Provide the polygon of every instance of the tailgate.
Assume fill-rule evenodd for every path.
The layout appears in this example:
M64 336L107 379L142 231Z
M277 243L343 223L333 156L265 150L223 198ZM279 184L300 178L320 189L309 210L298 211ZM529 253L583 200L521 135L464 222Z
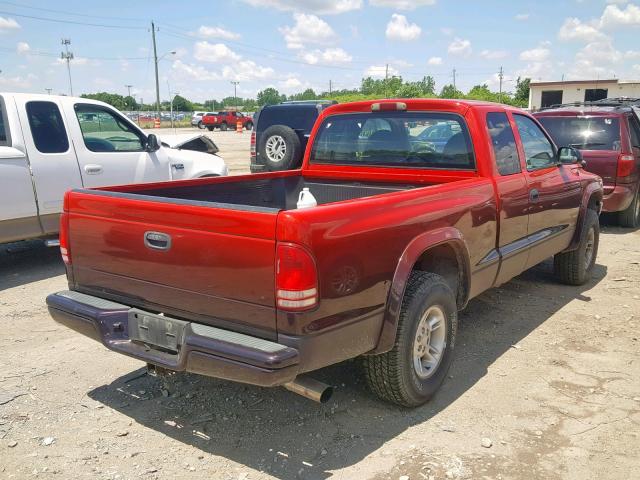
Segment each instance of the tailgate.
M68 195L69 247L72 263L74 289L113 299L123 303L200 322L275 338L274 281L275 230L277 210L246 211L203 205L194 205L168 199L162 201L142 200L135 196L96 191L74 191Z
M603 179L605 193L607 193L615 187L616 183L617 165L620 152L611 150L581 150L583 158L586 162L586 170L599 176Z

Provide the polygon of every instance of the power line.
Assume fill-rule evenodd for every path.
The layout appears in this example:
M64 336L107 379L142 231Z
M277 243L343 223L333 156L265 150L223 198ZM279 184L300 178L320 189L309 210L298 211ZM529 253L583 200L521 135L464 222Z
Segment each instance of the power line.
M84 26L88 26L106 28L122 29L141 30L146 30L146 27L131 26L115 25L101 24L95 23L89 23L78 21L58 19L49 18L23 14L13 13L15 12L0 11L0 14L43 21L58 23L72 24Z
M143 22L145 19L135 18L119 17L100 15L91 15L59 10L51 9L44 8L39 6L34 6L5 1L0 1L0 4L3 4L19 8L24 9L36 10L42 12L46 12L62 14L86 18L108 19L113 20L132 21L136 21Z

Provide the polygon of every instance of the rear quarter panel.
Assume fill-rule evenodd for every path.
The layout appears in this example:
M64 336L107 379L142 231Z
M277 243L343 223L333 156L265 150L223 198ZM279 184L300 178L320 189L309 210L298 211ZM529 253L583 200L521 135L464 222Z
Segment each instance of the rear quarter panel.
M478 178L322 206L311 209L280 212L277 225L277 240L293 242L304 245L314 254L318 267L320 298L319 307L314 311L303 313L278 312L277 325L279 335L302 335L317 334L355 323L362 324L352 343L361 349L360 353L375 346L381 330L390 289L400 260L410 243L427 232L443 231L440 241L454 240L453 235L462 240L468 252L472 283L483 275L481 261L495 246L496 234L496 209L493 186L490 179ZM490 287L498 265L493 265L493 270L489 271L484 288Z

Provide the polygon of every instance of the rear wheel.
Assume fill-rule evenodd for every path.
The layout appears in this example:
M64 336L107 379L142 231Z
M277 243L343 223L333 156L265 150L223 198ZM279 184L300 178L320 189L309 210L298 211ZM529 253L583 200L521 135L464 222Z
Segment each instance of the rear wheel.
M203 129L206 127L204 126L202 121L199 121L197 125L197 126L199 129Z
M557 278L563 283L571 285L581 285L587 282L591 278L597 255L599 240L599 221L597 213L593 209L588 209L586 213L580 241L579 245L577 249L569 252L559 253L554 256L554 271Z
M618 217L618 222L620 226L628 228L637 228L640 224L640 188L636 193L631 203L628 208L623 211L619 212Z
M223 131L227 131L228 127L227 123L225 122L223 122L220 126L220 130Z
M405 293L401 309L395 344L392 350L383 354L363 357L365 376L370 389L384 400L403 406L411 407L423 404L433 396L444 380L453 358L454 345L457 328L457 307L454 294L444 278L439 275L426 272L416 271L411 274Z
M214 128L213 126L207 126L206 128L211 132L215 129Z
M247 122L245 126L246 130L252 130L253 128L253 123L251 122Z

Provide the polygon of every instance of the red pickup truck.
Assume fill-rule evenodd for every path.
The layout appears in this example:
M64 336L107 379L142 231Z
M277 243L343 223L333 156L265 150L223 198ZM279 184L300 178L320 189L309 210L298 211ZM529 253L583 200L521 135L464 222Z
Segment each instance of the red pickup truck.
M157 370L186 371L263 386L283 386L317 400L325 400L331 391L303 374L350 358L362 356L368 384L382 399L411 407L427 401L441 384L452 360L459 312L470 299L552 256L560 281L578 285L590 279L598 248L598 220L603 194L601 179L583 170L578 150L556 147L534 118L522 111L502 105L449 100L418 99L361 102L332 106L322 113L312 131L301 170L177 182L75 190L66 193L60 240L70 288L46 298L53 319L103 343L107 348L141 360ZM449 140L437 146L419 135L423 130L439 124L448 124ZM306 186L318 202L316 207L296 208L298 194Z
M245 115L240 112L230 111L221 111L217 113L207 114L202 117L202 125L210 131L214 131L214 128L218 128L223 131L230 129L236 129L238 121L242 123L242 127L250 131L253 127L253 118Z

